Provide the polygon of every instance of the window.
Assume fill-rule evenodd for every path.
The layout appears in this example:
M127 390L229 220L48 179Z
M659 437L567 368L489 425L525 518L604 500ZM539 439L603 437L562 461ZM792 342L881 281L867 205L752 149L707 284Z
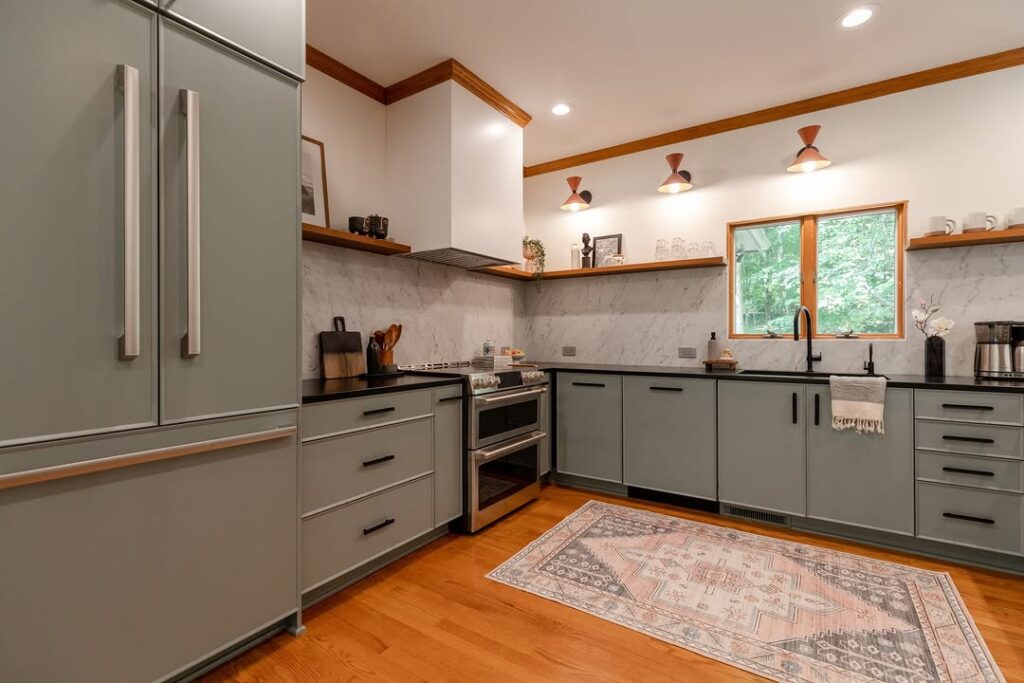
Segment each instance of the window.
M729 224L728 247L730 262L730 338L759 338L774 334L792 336L793 317L802 304L811 310L814 336L833 337L851 334L861 338L899 338L903 336L903 252L905 203L901 203Z

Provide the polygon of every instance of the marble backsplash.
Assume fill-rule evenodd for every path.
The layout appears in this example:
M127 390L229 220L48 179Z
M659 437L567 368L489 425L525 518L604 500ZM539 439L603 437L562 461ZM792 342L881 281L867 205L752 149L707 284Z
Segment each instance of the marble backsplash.
M381 329L393 322L403 324L403 336L395 350L395 361L402 364L444 360L466 360L477 354L484 339L492 339L499 343L510 344L514 334L514 319L522 316L520 283L472 273L453 268L396 257L390 258L308 242L302 242L303 321L302 336L302 378L319 378L320 369L317 333L331 328L334 315L344 316L349 330L361 331L364 346L372 329Z
M727 340L727 268L647 273L524 284L524 313L516 318L515 337L533 359L559 360L563 344L577 347L575 361L583 362L669 366L697 366L706 354L706 343L711 331L717 331L723 348L731 348L743 368L803 369L805 346L789 340ZM923 337L910 321L910 311L920 297L932 296L942 304L942 313L958 323L947 340L947 376L973 375L974 321L1024 319L1024 243L995 246L908 252L906 266L907 327L906 340L874 341L876 369L881 374L923 374ZM867 355L867 341L859 340L815 341L815 350L823 352L823 362L816 366L820 371L859 372ZM679 346L697 346L698 359L678 359Z

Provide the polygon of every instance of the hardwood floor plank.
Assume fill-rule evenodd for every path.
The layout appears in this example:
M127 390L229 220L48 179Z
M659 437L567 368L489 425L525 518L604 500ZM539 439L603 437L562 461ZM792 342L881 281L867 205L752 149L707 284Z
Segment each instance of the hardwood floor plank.
M384 681L529 681L662 682L688 680L715 683L765 680L760 677L549 600L485 579L486 574L589 500L599 500L901 564L949 573L1008 682L1024 679L1024 578L967 567L846 541L658 504L546 485L540 499L476 535L448 535L304 612L307 633L298 638L281 634L208 675L204 681L242 683Z

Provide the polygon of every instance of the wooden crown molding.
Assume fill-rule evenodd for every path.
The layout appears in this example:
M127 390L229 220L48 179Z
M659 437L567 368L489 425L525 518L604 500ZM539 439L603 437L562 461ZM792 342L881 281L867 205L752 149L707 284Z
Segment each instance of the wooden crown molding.
M1024 47L1005 51L912 73L876 82L718 120L525 167L523 177L530 177L664 146L762 124L936 84L1012 67L1024 65Z
M525 127L532 119L530 115L459 62L449 59L414 75L386 87L379 84L313 47L306 45L306 60L307 64L383 104L390 104L449 80L455 81L521 127Z

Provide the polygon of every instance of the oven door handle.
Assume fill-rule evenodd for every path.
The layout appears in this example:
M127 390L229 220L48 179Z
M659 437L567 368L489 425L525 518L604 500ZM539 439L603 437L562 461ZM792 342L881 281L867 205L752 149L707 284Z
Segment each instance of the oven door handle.
M525 438L517 441L513 443L490 449L483 449L475 451L475 461L478 466L502 457L508 454L539 442L548 436L545 432L533 432Z
M483 396L474 398L474 406L488 406L507 403L520 401L520 400L540 395L547 392L547 388L542 387L536 389L497 396Z

